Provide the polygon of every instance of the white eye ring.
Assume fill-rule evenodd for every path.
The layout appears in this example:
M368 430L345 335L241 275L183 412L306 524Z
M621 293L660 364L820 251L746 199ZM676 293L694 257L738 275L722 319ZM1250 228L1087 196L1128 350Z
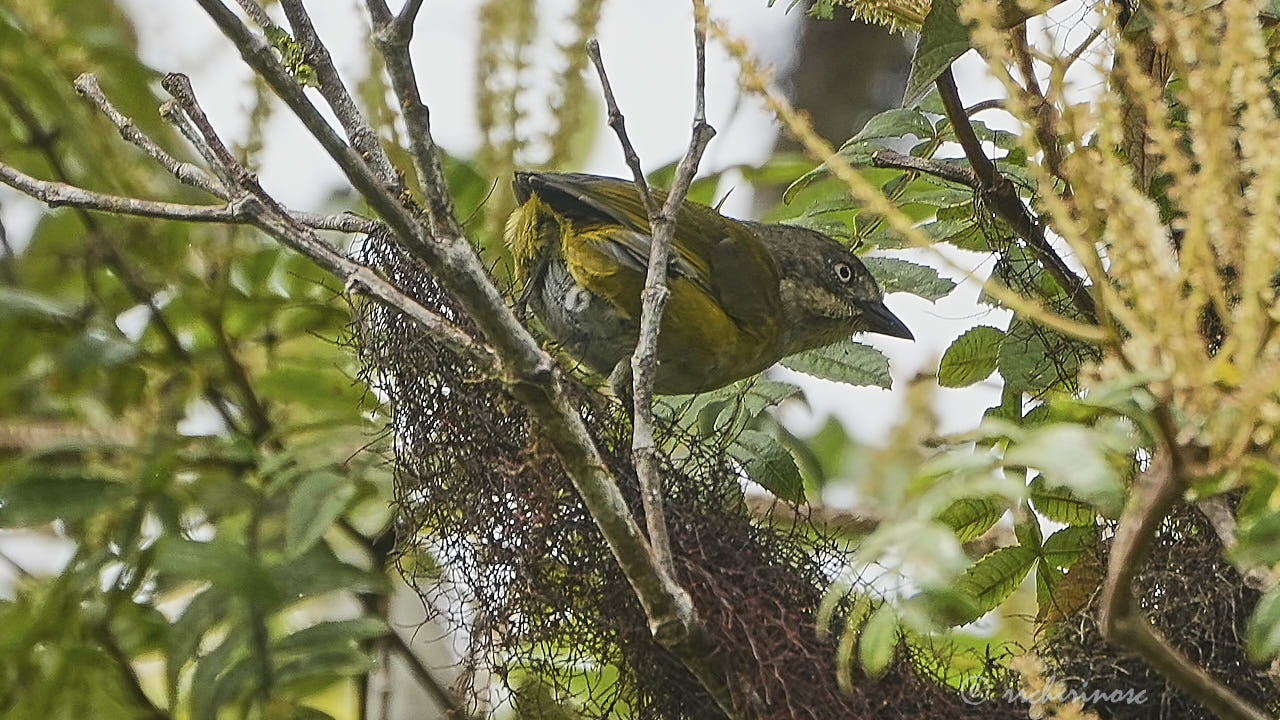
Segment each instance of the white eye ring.
M853 271L849 264L842 262L838 262L833 265L837 278L843 283L848 283L852 281L853 277Z

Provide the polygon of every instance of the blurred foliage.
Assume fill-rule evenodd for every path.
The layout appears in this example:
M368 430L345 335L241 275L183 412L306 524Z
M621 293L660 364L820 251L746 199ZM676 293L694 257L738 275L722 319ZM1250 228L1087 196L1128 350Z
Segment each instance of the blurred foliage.
M0 606L0 715L9 718L215 718L223 707L239 706L262 718L354 717L357 685L371 672L388 629L376 599L391 589L387 575L390 469L380 460L380 405L357 381L353 355L340 344L350 317L335 280L251 230L159 223L61 209L43 214L28 239L0 261L0 337L6 338L0 378L0 528L32 539L41 554L70 547L70 558L52 575L20 569L36 557L10 549L0 565L17 575ZM115 3L15 2L0 8L0 156L26 172L122 195L206 201L139 154L71 86L77 74L92 69L113 101L151 136L179 154L184 147L158 115L157 74L138 61L132 26Z

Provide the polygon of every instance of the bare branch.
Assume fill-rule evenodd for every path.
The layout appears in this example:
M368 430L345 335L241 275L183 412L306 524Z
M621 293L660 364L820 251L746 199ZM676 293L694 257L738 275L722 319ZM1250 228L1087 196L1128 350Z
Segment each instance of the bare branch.
M618 106L601 57L598 41L592 38L586 45L587 54L595 66L602 86L602 90L606 103L608 123L618 137L626 163L632 172L633 180L651 223L659 216L660 210L652 197L637 154L625 128L625 118Z
M1175 427L1167 406L1160 405L1155 414L1161 437L1161 445L1150 466L1137 480L1115 533L1108 561L1107 576L1103 585L1099 621L1104 636L1114 644L1137 653L1153 668L1220 718L1227 720L1263 720L1271 717L1218 681L1172 646L1164 637L1140 612L1133 595L1133 581L1162 521L1187 487L1186 464L1182 448L1177 444Z
M900 169L924 173L947 181L965 185L975 190L981 190L981 184L973 170L952 163L906 155L890 150L880 150L873 153L871 163L874 167Z
M539 429L561 461L655 628L659 640L694 669L707 665L706 638L694 624L690 598L657 564L613 477L572 404L562 392L558 367L521 325L492 282L470 243L461 234L443 178L439 157L427 131L427 109L418 96L406 48L389 44L386 23L392 16L382 0L368 0L375 31L413 138L413 148L427 197L431 234L421 227L417 217L386 191L360 157L336 135L273 55L263 39L254 35L218 0L197 0L245 59L307 127L370 205L383 217L399 241L434 270L437 277L456 298L491 343L505 370L503 377L511 394L528 408ZM455 228L459 233L441 233Z
M407 5L399 20L392 15L384 0L366 0L373 25L373 35L382 57L405 121L415 167L423 193L431 232L438 236L463 237L464 231L456 216L452 196L447 185L439 152L431 133L430 113L428 107L422 102L408 48L412 33L412 21L418 11L412 2Z
M193 164L177 160L146 135L139 130L133 120L122 114L104 95L94 74L85 73L76 78L74 85L77 91L85 97L117 127L123 139L143 150L183 183L203 190L219 198L228 199L231 195L224 183Z
M379 141L377 134L365 119L343 82L326 47L320 39L301 0L281 0L281 4L308 62L316 72L320 93L334 113L351 143L361 154L388 188L398 194L404 191L404 187L387 154Z
M1082 279L1071 270L1048 242L1043 228L1026 207L1010 181L1000 173L991 159L987 157L976 135L960 98L951 70L947 69L937 78L936 83L950 122L978 180L983 198L991 209L1009 223L1013 230L1040 259L1045 268L1065 291L1076 309L1091 322L1097 323L1097 307Z
M690 143L676 170L675 177L662 208L658 209L645 181L638 156L625 130L625 119L618 107L596 41L587 42L587 51L599 75L608 110L608 122L617 135L638 192L647 210L651 239L645 285L641 295L642 306L638 341L631 359L633 409L634 413L632 443L633 460L639 481L649 537L656 563L668 574L674 576L674 566L664 514L662 488L653 423L652 401L657 362L657 342L664 309L670 293L665 280L676 218L707 145L716 132L705 119L705 45L707 29L707 15L704 0L692 0L696 57L695 106ZM708 662L707 649L703 646L678 654L724 711L732 717L733 706L723 670ZM683 627L653 628L661 643L672 645L662 637L669 632L688 635L700 629L690 617Z

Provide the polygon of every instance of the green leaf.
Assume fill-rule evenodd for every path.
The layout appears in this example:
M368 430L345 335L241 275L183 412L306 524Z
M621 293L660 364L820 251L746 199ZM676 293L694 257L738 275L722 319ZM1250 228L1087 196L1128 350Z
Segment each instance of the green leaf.
M748 476L754 481L785 501L799 502L804 499L804 484L794 458L778 440L769 434L756 430L743 430L729 448L729 454L741 461Z
M387 579L379 573L341 561L325 543L315 544L308 552L296 558L289 559L271 568L270 575L278 581L280 586L290 588L290 598L279 598L280 602L292 602L335 591L385 593L389 587Z
M1013 593L1037 559L1037 550L1019 546L1011 546L997 549L982 558L964 573L955 586L975 600L975 616L963 619L963 623L975 620L996 607Z
M278 587L272 574L254 560L243 546L222 541L200 542L167 537L159 539L155 546L154 564L156 569L175 577L208 582L215 586L255 598L271 599L277 596Z
M1006 333L992 326L977 326L967 331L956 339L944 353L939 365L938 382L945 387L958 388L970 386L989 377L996 369Z
M1042 554L1044 561L1053 567L1065 570L1077 561L1084 552L1096 546L1099 540L1099 531L1097 527L1092 525L1085 525L1068 527L1056 532L1046 539L1042 547Z
M957 284L950 279L942 277L935 268L895 258L879 257L864 257L863 261L876 279L885 293L903 292L910 293L931 301L936 301L952 292Z
M891 387L888 359L878 350L870 346L852 341L842 341L828 346L796 354L783 359L780 363L785 367L816 377L854 385L876 386L887 389Z
M276 680L281 686L301 695L312 694L329 686L344 677L366 674L377 665L367 653L357 648L329 649L284 663L277 669Z
M321 622L288 635L274 642L272 647L274 651L282 654L293 653L307 654L337 647L347 644L388 635L392 629L379 617L363 617L347 620Z
M50 473L45 475L43 469L38 469L24 477L0 484L0 527L18 527L44 524L54 520L73 521L83 519L107 508L129 495L131 489L123 484L93 477Z
M1249 621L1246 633L1246 645L1249 656L1256 664L1268 661L1280 651L1280 587L1275 587L1268 591L1259 601Z
M169 635L166 662L166 678L169 697L177 697L179 677L185 664L196 657L201 641L209 630L223 621L230 606L229 597L216 587L208 587L193 598L173 625Z
M1052 521L1073 525L1093 525L1096 515L1095 510L1088 504L1081 501L1066 488L1050 488L1042 475L1037 475L1029 485L1029 497L1037 511Z
M299 482L290 495L286 512L286 555L295 557L309 550L344 512L358 489L351 479L330 471L319 471L311 474Z
M191 715L194 720L216 720L219 707L219 678L238 664L237 660L243 657L249 632L247 626L233 626L227 634L216 647L199 658L192 678L190 695ZM222 688L225 693L226 687L223 683Z
M984 534L1002 517L1007 507L996 499L990 498L962 498L954 502L934 518L951 528L960 542L967 542L977 538Z
M880 675L893 660L898 642L898 618L892 607L887 603L881 605L865 624L860 632L858 646L860 663L867 674L874 677Z
M1035 427L1018 443L1008 450L1005 459L1008 464L1040 469L1047 483L1067 488L1076 496L1088 502L1109 517L1116 517L1123 507L1124 495L1119 477L1105 455L1106 447L1099 431L1075 425L1056 423Z
M957 10L959 4L958 0L934 0L921 29L904 95L903 106L914 106L927 95L937 77L950 67L951 63L965 53L971 46L969 29L960 21Z
M921 139L929 139L935 134L932 124L919 110L908 108L894 108L878 114L869 119L861 130L843 145L842 149L854 143L876 139L897 138L907 135L914 135Z
M1020 546L1034 551L1039 552L1043 541L1043 537L1038 518L1025 503L1019 506L1020 511L1015 514L1016 520L1014 526L1015 536Z

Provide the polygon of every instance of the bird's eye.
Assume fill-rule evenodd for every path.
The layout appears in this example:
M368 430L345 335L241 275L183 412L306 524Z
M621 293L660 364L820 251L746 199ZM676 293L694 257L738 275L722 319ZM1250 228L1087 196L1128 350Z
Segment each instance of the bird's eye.
M843 283L849 283L853 278L853 271L849 264L842 262L838 262L834 264L833 268L838 279Z

